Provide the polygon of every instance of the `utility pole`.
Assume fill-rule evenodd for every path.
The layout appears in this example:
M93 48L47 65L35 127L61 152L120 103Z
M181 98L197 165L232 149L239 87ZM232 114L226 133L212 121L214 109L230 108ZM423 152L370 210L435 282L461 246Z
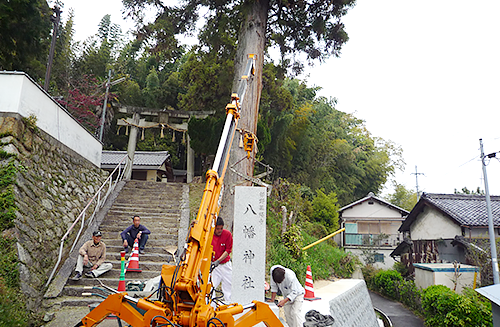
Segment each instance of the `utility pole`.
M422 173L418 173L417 168L417 166L415 166L415 173L410 173L413 174L416 176L416 187L417 199L417 203L420 197L419 192L418 179L418 175L425 175Z
M101 127L100 125L99 141L102 142L104 129L106 113L107 103L109 91L109 88L113 85L115 85L126 80L126 77L122 77L118 79L111 82L111 78L112 70L110 69L108 73L108 79L106 83L106 88L104 102L102 112L101 123L100 121Z
M491 207L491 203L487 178L485 159L483 148L482 138L480 140L480 146L482 167L484 179L485 187L485 193L487 209L488 221L489 232L491 253L492 261L493 274L494 284L499 284L499 270L497 258L496 244L494 227ZM496 153L492 153L486 156L486 157L491 158L496 156Z
M57 37L59 24L60 22L60 18L61 12L62 12L58 6L55 6L53 10L55 14L55 17L51 15L50 20L53 22L54 26L53 31L50 51L47 65L45 78L44 83L44 89L47 93L49 87L50 81L51 70L55 49L55 45Z
M103 137L103 133L105 121L106 108L107 104L107 100L110 84L111 77L112 71L113 70L109 69L107 82L106 83L106 88L104 102L102 111L101 124L100 128L99 141L102 142Z

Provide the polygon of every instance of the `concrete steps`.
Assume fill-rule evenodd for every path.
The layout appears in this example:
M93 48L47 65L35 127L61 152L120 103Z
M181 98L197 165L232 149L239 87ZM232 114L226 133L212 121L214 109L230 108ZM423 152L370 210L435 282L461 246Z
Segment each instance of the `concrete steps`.
M111 262L113 266L111 270L100 276L99 280L106 285L116 289L119 282L121 259L120 253L123 249L120 234L126 227L132 224L132 217L138 214L141 218L141 223L151 231L145 250L145 254L139 255L139 266L142 272L127 272L125 276L126 283L132 281L146 281L161 274L163 264L173 264L174 259L173 254L177 248L183 206L189 205L183 203L183 192L188 192L187 185L175 183L162 183L139 181L128 181L114 202L99 228L103 235L102 239L105 243L107 248L107 262ZM101 293L100 291L84 289L85 286L100 286L99 281L93 278L88 278L84 276L78 281L68 280L61 294L55 301L62 307L71 307L86 306L105 300L100 296L81 296L85 292ZM126 256L127 260L131 254L130 252Z

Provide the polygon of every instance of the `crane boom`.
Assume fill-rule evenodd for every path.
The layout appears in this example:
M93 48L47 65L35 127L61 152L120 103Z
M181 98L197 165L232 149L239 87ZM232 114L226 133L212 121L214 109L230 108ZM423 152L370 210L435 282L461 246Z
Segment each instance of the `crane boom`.
M162 265L161 277L158 301L151 301L147 298L136 300L124 293L115 292L107 297L103 302L83 318L77 326L95 326L110 314L114 314L134 326L187 326L191 327L226 326L230 327L235 326L243 327L252 326L262 321L268 326L283 326L266 303L255 301L245 306L235 303L214 308L211 304L211 295L213 288L210 279L212 253L213 249L211 244L214 232L216 219L220 209L224 176L227 169L231 146L240 115L241 107L250 77L255 73L255 55L250 55L238 89L238 93L232 93L230 102L226 107L226 118L213 166L206 174L206 182L196 220L191 223L190 230L183 251L176 265ZM235 320L233 316L245 312L241 317ZM136 308L146 312L142 315Z

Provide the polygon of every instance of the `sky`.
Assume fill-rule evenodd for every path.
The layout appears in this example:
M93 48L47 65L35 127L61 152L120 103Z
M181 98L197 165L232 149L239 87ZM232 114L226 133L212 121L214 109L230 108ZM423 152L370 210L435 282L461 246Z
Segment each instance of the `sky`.
M500 35L500 2L495 0L466 1L462 0L377 0L358 0L356 6L342 19L350 39L343 47L340 58L331 58L308 69L303 77L309 84L322 87L318 95L337 98L337 109L363 120L371 135L394 143L402 148L405 170L396 172L393 180L415 191L417 166L419 191L431 193L452 193L465 187L470 190L485 189L480 158L480 139L483 140L485 154L500 151ZM124 32L133 26L133 22L121 20L122 0L66 0L62 16L64 21L71 6L75 11L75 40L81 40L96 33L98 23L105 14L110 14L112 22L121 25ZM487 160L486 170L490 194L500 196L500 160L493 158ZM382 194L393 192L388 186Z

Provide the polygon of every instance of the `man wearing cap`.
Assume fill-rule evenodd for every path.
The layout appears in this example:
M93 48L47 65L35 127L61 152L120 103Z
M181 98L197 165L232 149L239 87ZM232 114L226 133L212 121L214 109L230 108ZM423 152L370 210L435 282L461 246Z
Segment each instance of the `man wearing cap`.
M128 252L128 247L133 247L136 237L138 240L139 254L144 254L144 249L147 242L148 238L151 233L150 230L143 225L140 225L141 219L137 214L133 218L133 224L128 227L120 234L123 241L123 246L126 252Z
M270 270L271 278L271 284L270 282L272 296L267 302L274 302L279 289L284 297L284 299L278 302L277 307L283 307L287 324L291 327L302 327L303 321L301 312L304 299L305 290L298 280L295 273L291 270L280 265L273 265Z
M72 280L79 280L82 276L84 266L92 270L84 274L87 277L97 277L108 271L112 269L112 263L104 262L106 259L106 247L105 243L101 241L102 235L100 231L93 232L92 240L87 241L83 245L79 250L79 254L75 270L75 274Z

